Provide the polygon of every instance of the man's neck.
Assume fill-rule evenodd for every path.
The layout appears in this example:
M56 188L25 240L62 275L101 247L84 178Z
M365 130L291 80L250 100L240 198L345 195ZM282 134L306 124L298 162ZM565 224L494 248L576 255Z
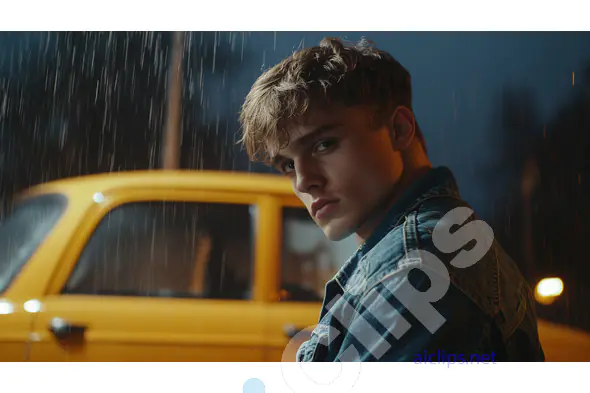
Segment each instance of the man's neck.
M405 167L399 182L394 187L392 191L376 209L371 215L371 217L355 232L363 244L375 230L384 218L386 214L399 200L402 195L407 191L409 187L421 178L433 168L429 161L417 166Z

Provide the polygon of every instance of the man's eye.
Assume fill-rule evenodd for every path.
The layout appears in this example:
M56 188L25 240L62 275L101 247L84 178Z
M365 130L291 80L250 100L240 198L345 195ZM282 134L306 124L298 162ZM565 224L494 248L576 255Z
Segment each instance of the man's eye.
M281 168L284 173L289 173L295 169L294 167L294 163L293 161L289 161L282 164Z
M336 142L332 140L324 140L326 141L322 141L317 144L314 150L317 152L323 152L329 149L335 143Z

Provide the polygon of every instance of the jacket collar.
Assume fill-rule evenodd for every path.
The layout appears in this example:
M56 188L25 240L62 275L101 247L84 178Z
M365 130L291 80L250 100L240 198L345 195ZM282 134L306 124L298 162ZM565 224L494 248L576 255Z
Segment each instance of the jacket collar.
M459 190L454 176L449 168L442 166L431 169L408 188L394 205L389 210L366 241L358 248L361 257L368 252L388 234L393 228L399 224L399 220L409 211L426 199L443 196L459 197Z

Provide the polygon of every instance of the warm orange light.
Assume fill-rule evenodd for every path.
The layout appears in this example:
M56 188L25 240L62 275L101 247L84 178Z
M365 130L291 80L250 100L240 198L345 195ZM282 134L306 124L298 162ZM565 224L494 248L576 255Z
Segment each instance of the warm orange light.
M537 285L535 291L535 299L540 303L546 305L552 304L556 299L556 298L562 294L564 287L563 281L559 278L555 277L541 279Z

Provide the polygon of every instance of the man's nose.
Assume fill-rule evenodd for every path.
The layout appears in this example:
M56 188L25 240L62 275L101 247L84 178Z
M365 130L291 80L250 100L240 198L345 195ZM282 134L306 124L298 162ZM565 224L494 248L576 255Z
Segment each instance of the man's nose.
M310 193L314 189L320 189L324 186L325 182L325 178L317 166L310 160L304 160L295 163L296 183L296 190L300 193Z

